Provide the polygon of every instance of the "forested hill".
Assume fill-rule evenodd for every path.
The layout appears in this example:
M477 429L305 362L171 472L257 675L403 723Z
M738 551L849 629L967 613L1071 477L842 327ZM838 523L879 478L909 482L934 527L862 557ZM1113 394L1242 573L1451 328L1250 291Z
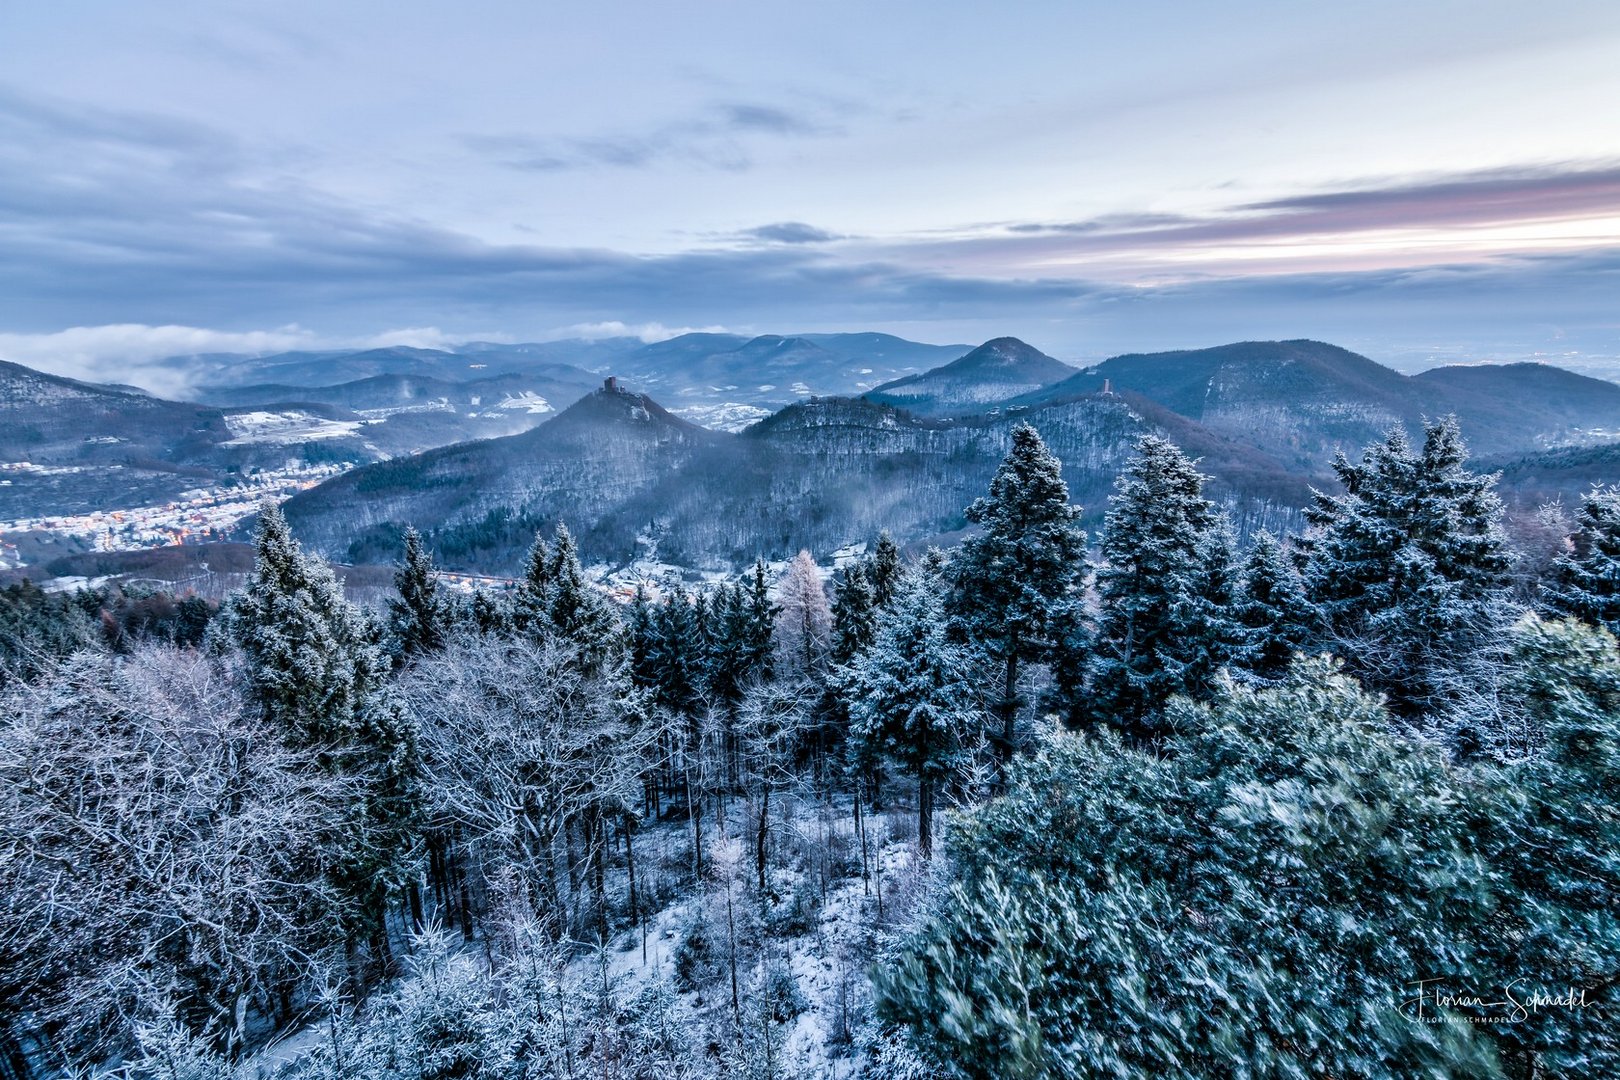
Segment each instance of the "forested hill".
M897 407L859 399L829 398L792 405L736 436L698 429L667 413L650 399L618 390L599 390L553 421L525 435L468 444L357 470L289 501L286 514L302 538L331 555L359 561L384 561L397 549L399 531L411 524L423 530L446 564L495 572L516 568L535 529L566 521L590 559L620 563L656 542L659 557L685 565L724 568L744 565L758 556L785 557L804 547L825 552L868 538L882 527L912 541L946 536L967 526L962 509L988 481L1021 419L1034 424L1063 459L1065 477L1092 524L1099 520L1115 477L1141 434L1163 433L1202 458L1217 497L1230 503L1240 528L1288 526L1309 493L1305 483L1267 455L1139 398L1112 394L1074 397L1025 410L948 421L920 418Z
M104 386L52 375L0 360L0 452L5 460L66 465L125 459L181 460L204 452L231 437L224 415L217 409L157 398L128 388Z
M987 407L1056 384L1075 374L1074 369L1017 339L1008 337L993 339L947 365L880 385L868 395L875 400L896 404L923 415L956 415L977 413Z
M1503 453L1620 436L1620 386L1541 364L1487 365L1439 368L1410 377L1343 348L1315 341L1241 342L1207 349L1117 356L1085 369L1062 382L1015 399L1014 404L1035 404L1102 390L1134 391L1210 429L1258 446L1291 467L1319 474L1334 449L1349 450L1376 439L1394 422L1416 430L1424 418L1455 414L1477 453Z

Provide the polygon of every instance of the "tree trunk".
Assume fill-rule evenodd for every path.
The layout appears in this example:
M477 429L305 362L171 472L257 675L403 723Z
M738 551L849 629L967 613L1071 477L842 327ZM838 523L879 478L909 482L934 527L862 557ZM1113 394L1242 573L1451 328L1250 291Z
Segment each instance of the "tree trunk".
M766 783L763 790L763 799L759 817L756 841L757 882L759 893L763 897L767 890L766 867L768 833L769 829L770 786Z
M921 858L925 861L931 859L933 838L932 833L934 782L926 773L920 771L918 781L918 843Z
M623 825L628 881L628 897L632 922L639 926L640 920L639 898L633 847L633 822L628 813L623 817Z
M1018 659L1016 650L1010 648L1005 661L1002 698L998 706L1002 720L1002 727L998 774L998 787L1005 791L1015 743L1015 723L1018 705L1017 694L1017 669Z

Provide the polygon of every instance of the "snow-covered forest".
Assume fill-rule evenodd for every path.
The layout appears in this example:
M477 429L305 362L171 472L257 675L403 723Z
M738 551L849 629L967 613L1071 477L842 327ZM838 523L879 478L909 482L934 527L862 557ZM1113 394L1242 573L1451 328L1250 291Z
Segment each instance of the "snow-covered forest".
M1142 436L1094 535L1083 532L1058 462L1033 427L1021 426L959 546L905 553L885 533L831 576L809 554L710 588L652 582L624 605L593 584L566 529L536 539L516 588L462 595L440 584L421 538L408 532L387 610L358 607L272 506L260 513L255 572L218 610L194 597L6 589L0 611L0 1077L308 1078L802 1078L1605 1077L1620 1069L1620 489L1605 487L1509 540L1491 476L1472 471L1459 427L1449 419L1334 461L1338 487L1317 494L1303 535L1238 538L1192 459L1161 436Z

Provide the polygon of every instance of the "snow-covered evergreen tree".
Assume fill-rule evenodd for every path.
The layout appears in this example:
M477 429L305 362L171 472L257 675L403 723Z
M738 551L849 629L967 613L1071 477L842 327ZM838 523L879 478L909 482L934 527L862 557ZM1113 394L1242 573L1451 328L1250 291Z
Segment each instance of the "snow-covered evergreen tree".
M1117 725L1136 739L1153 738L1163 733L1162 707L1174 693L1205 694L1235 634L1224 606L1229 576L1229 531L1223 515L1201 492L1205 478L1179 448L1161 437L1149 435L1137 442L1137 454L1118 481L1105 520L1097 582L1100 611L1090 662L1090 695L1093 717Z
M682 716L693 716L699 711L705 690L706 656L697 609L692 597L685 589L674 585L654 611L646 665L658 704Z
M1345 490L1340 496L1318 493L1305 515L1313 528L1300 540L1306 591L1321 611L1334 648L1368 687L1389 695L1392 712L1453 736L1481 722L1516 610L1510 601L1508 574L1511 559L1501 527L1502 504L1493 489L1497 477L1468 470L1467 453L1454 417L1426 426L1424 446L1416 453L1400 428L1366 450L1357 464L1340 455L1332 464Z
M401 659L442 647L447 623L446 606L438 594L438 584L431 556L427 551L418 532L413 528L407 528L404 534L404 550L402 560L395 573L394 581L398 596L389 600L389 632L395 655Z
M966 518L982 530L964 540L948 570L952 580L951 613L965 634L996 666L1001 677L1000 695L995 707L1001 721L1000 754L1005 761L1014 750L1016 718L1021 704L1018 692L1019 665L1047 658L1053 645L1053 618L1083 581L1086 537L1078 524L1081 508L1071 505L1059 462L1029 424L1021 424L1012 431L1012 447L991 481L989 492L966 509Z
M1495 788L1496 799L1476 814L1475 827L1496 870L1500 901L1480 938L1476 964L1495 973L1494 985L1512 985L1522 1001L1531 987L1581 995L1587 1006L1542 1008L1495 1029L1518 1076L1620 1075L1620 1031L1613 1019L1614 988L1620 975L1620 923L1615 918L1615 897L1620 896L1620 648L1611 633L1572 621L1554 622L1526 619L1514 629L1512 653L1501 694L1529 729L1531 753L1522 755L1501 773L1506 782Z
M1232 666L1261 680L1278 680L1285 675L1295 654L1309 650L1320 638L1319 615L1307 597L1299 573L1275 537L1263 530L1254 534L1242 566L1230 615L1239 635L1231 660Z
M368 710L382 693L388 669L373 641L372 627L362 611L347 601L329 566L302 552L279 508L267 503L260 512L255 566L243 590L228 598L218 627L244 654L254 695L265 716L294 744L338 746L356 739L366 726Z
M1283 685L1263 689L1220 683L1209 705L1175 702L1167 753L1121 745L1109 732L1095 738L1059 737L1019 771L1009 794L966 815L951 836L950 879L897 953L874 966L880 1017L909 1027L913 1044L948 1076L977 1080L1261 1076L1358 1076L1428 1080L1435 1077L1494 1076L1489 1024L1425 1023L1401 1012L1418 978L1499 983L1496 972L1472 966L1480 934L1493 933L1496 905L1486 891L1494 877L1470 846L1475 824L1459 807L1460 790L1442 754L1390 732L1379 703L1320 660L1297 665Z
M840 691L858 748L881 751L911 772L918 782L918 843L925 858L932 852L934 799L939 783L953 773L980 718L968 655L963 647L951 642L947 633L943 598L936 582L919 573L904 576L889 610L885 612L873 643L840 675Z
M559 524L552 553L546 614L546 628L572 644L579 650L581 660L588 664L600 664L606 656L622 646L622 624L610 600L587 579L579 559L577 546L566 527Z
M226 601L219 624L222 634L243 653L251 696L265 719L294 749L315 749L332 770L365 779L369 794L355 809L355 828L341 887L356 901L351 917L359 924L377 925L386 896L398 885L413 855L414 820L418 811L414 788L417 766L415 731L388 686L389 665L376 643L376 630L362 611L346 599L330 567L300 550L280 509L268 503L261 510L254 569L244 588Z
M526 558L522 574L515 589L508 599L506 621L518 632L538 632L534 629L549 622L552 597L553 576L555 565L553 554L542 533L537 532Z
M1546 590L1548 605L1559 613L1567 614L1620 633L1620 486L1608 485L1583 495L1572 552L1558 559L1553 569L1553 580Z
M886 605L892 600L902 575L902 562L899 547L887 529L880 531L871 556L868 575L876 604L881 607Z
M877 601L869 579L864 560L858 560L849 564L843 571L837 585L834 599L831 656L835 663L847 663L873 640L877 620Z

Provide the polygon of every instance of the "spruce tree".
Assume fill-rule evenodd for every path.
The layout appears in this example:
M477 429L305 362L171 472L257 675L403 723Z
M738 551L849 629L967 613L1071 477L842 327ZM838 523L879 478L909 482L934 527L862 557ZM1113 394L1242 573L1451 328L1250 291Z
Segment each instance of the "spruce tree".
M1567 614L1620 633L1620 488L1609 484L1584 495L1578 517L1578 530L1574 538L1574 550L1558 559L1554 566L1552 583L1546 590L1548 606L1558 613Z
M1510 554L1501 527L1502 504L1493 489L1497 478L1466 469L1467 452L1453 417L1426 426L1423 448L1416 453L1399 427L1352 464L1341 454L1332 464L1345 490L1341 496L1318 493L1305 515L1312 528L1300 541L1306 590L1321 611L1335 649L1369 688L1388 694L1392 711L1408 720L1426 715L1426 723L1456 730L1480 710L1470 702L1479 692L1488 695L1515 612L1509 593Z
M269 502L261 508L254 569L243 589L227 600L223 628L245 656L253 696L266 717L297 746L341 745L363 728L365 711L384 684L386 668L373 644L365 615L346 600L329 566L302 553L280 509Z
M773 647L773 635L778 606L771 600L767 569L762 559L757 559L743 585L736 645L740 668L743 674L766 678L770 676Z
M949 570L953 587L951 611L968 638L998 666L1001 685L996 710L1001 719L1000 752L1004 763L1012 754L1019 706L1018 681L1021 664L1047 659L1053 644L1053 614L1083 582L1086 536L1078 524L1081 508L1071 505L1059 463L1030 424L1021 424L1012 431L1012 447L990 483L989 493L966 508L966 518L982 530L964 541Z
M900 580L902 569L900 551L891 534L885 529L880 532L870 559L868 576L872 587L875 604L881 607L890 603Z
M413 528L406 528L404 535L404 554L394 578L398 597L389 600L389 618L390 637L395 655L402 660L416 654L442 647L446 630L446 606L439 598L436 577L431 556L426 550L419 533Z
M857 753L879 751L905 766L918 781L918 843L924 859L931 855L934 796L939 784L956 770L978 718L970 662L964 649L948 639L942 594L935 582L922 574L905 575L870 647L842 672L840 692L850 720Z
M486 589L480 588L475 591L471 600L465 610L466 617L472 628L482 635L503 635L511 629L511 613L507 605Z
M870 643L875 632L877 618L875 597L863 560L857 560L845 568L838 583L833 607L832 658L835 663L846 663Z
M589 665L599 664L621 645L622 624L609 599L587 579L579 559L577 546L565 525L558 525L547 584L546 629L578 648L582 661Z
M656 608L649 598L644 585L638 583L630 605L626 623L626 640L632 672L638 684L644 687L650 687L657 684L652 670L651 659L657 647Z
M355 826L339 884L354 902L350 926L377 929L388 891L400 883L411 858L416 814L417 755L415 729L387 685L388 664L377 646L372 625L363 612L345 599L331 568L302 552L279 508L268 503L261 509L254 570L243 589L226 602L220 629L243 654L251 696L264 717L292 748L315 750L329 768L362 779L368 795L355 809Z
M726 582L718 587L709 605L707 624L705 666L706 683L715 700L726 705L733 705L741 699L744 667L740 646L744 621L744 603L741 586Z
M517 632L530 632L549 621L555 563L552 552L542 533L537 532L526 559L522 575L509 599L506 620Z
M691 595L677 585L673 585L657 608L647 663L651 673L657 702L678 715L693 716L698 712L704 687L705 656L698 615Z
M1225 518L1201 492L1205 478L1179 448L1161 437L1150 435L1138 440L1136 456L1119 479L1106 516L1101 546L1104 563L1096 572L1100 614L1090 663L1093 715L1116 725L1139 740L1163 734L1162 707L1174 693L1206 693L1231 635L1221 617L1227 547Z
M1319 638L1319 615L1307 596L1298 572L1271 533L1262 530L1254 535L1240 574L1231 616L1238 632L1238 643L1231 659L1234 667L1265 683L1284 678L1295 654L1311 648Z

